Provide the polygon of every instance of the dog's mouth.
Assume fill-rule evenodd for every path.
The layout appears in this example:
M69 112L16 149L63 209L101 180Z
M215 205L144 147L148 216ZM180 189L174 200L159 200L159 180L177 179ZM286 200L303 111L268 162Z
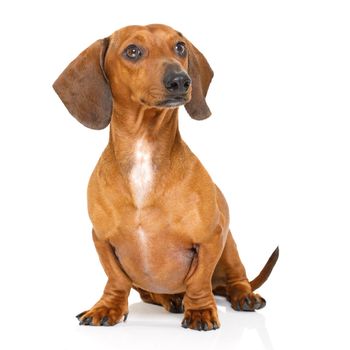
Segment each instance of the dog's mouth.
M183 95L179 96L169 96L162 100L157 103L157 106L161 107L174 108L178 107L185 104L189 101L189 99L187 95Z

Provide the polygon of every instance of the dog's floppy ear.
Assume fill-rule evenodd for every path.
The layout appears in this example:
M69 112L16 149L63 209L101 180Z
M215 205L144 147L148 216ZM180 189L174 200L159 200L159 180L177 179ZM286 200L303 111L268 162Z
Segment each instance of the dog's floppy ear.
M112 111L112 96L108 80L104 70L104 61L109 42L109 38L98 40L81 53L76 59L72 61L53 84L54 89L68 110L77 120L87 127L94 129L103 129L110 123Z
M186 110L193 119L202 120L207 118L212 114L206 102L205 97L207 93L209 86L214 74L209 64L206 59L203 55L193 44L189 43L188 54L188 72L190 77L192 81L192 97L190 101L185 105Z

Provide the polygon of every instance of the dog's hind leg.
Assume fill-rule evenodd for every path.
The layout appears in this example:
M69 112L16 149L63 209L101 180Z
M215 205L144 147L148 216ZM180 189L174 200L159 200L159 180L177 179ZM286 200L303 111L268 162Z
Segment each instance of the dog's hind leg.
M156 305L162 306L168 311L172 313L183 313L184 311L183 305L182 300L183 302L184 293L174 294L161 294L151 293L142 289L134 287L139 293L141 298L144 302Z
M267 302L262 297L254 293L250 283L247 278L245 269L240 259L235 242L234 241L231 233L229 232L223 253L217 265L212 278L213 293L217 295L225 296L231 304L232 308L238 311L252 311L263 308Z

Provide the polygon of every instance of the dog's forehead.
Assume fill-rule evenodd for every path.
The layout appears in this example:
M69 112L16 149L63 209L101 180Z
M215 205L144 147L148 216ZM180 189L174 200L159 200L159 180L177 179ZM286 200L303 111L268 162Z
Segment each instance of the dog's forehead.
M153 25L141 26L131 26L125 27L117 31L113 35L113 40L119 44L126 42L130 42L134 41L141 42L152 42L152 44L160 44L160 45L171 38L182 37L182 34L178 32L174 29L168 26L159 24L151 24Z

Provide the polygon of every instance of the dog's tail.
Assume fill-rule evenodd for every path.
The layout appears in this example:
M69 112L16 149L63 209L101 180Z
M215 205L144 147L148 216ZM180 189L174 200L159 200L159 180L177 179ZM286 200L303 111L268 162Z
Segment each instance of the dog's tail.
M250 283L252 290L253 291L257 289L262 285L263 285L268 278L272 271L278 259L279 255L279 247L277 247L274 251L261 271L257 277L253 279Z

